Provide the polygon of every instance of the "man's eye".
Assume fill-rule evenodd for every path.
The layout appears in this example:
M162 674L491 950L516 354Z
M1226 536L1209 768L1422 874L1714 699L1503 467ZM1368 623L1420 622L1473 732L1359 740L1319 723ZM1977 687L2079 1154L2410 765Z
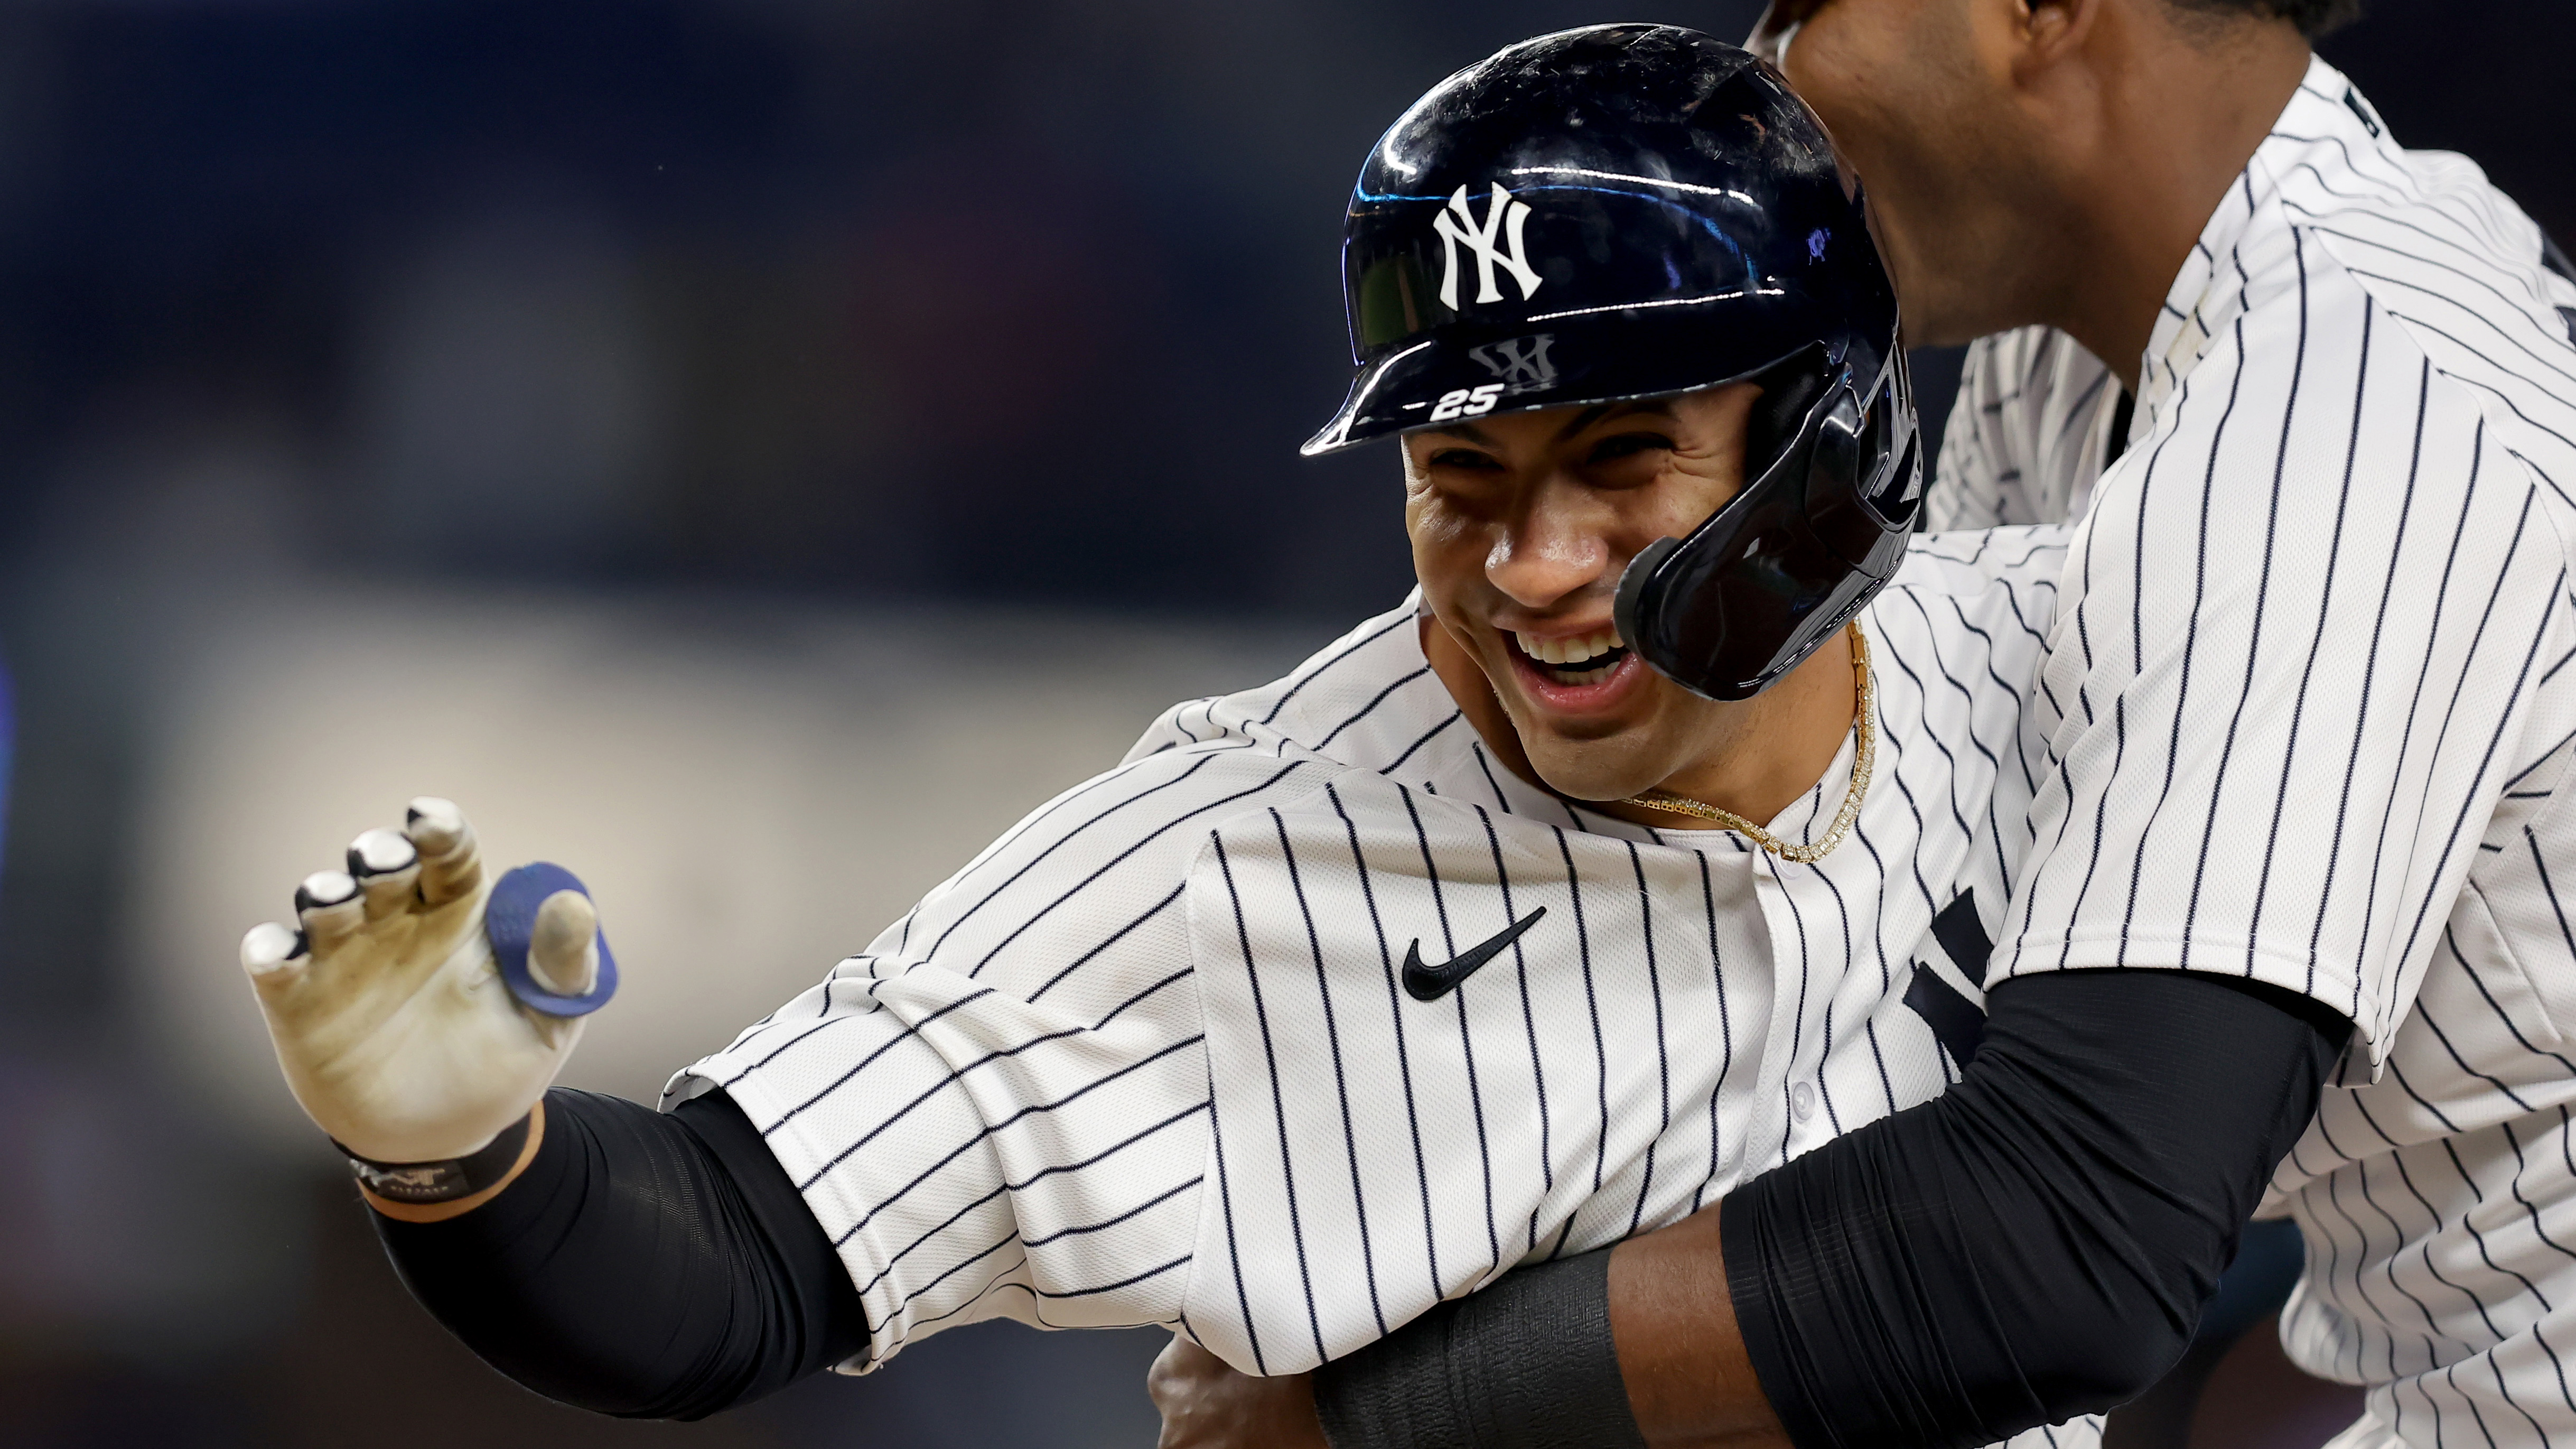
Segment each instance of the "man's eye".
M1502 465L1489 454L1467 449L1445 449L1433 454L1429 461L1431 467L1476 471L1499 471Z
M1597 466L1648 452L1673 450L1674 444L1668 437L1653 433L1630 433L1606 439L1597 444L1591 452L1588 462Z

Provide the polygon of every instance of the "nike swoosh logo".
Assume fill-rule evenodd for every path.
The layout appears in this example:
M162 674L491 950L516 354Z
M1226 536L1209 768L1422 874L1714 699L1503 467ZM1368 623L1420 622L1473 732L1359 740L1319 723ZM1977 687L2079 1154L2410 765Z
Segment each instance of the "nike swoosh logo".
M1403 985L1410 995L1422 1002L1435 1001L1447 994L1529 930L1546 914L1545 907L1540 907L1498 935L1437 967L1428 966L1420 959L1420 940L1416 940L1409 946L1402 970Z

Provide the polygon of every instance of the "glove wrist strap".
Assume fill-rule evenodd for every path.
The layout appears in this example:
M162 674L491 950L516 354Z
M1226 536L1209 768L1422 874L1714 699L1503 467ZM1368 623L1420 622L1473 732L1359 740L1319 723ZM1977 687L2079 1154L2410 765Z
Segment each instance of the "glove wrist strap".
M418 1163L384 1163L362 1157L334 1141L349 1161L352 1174L361 1189L376 1205L419 1208L455 1205L456 1212L475 1204L513 1178L533 1154L542 1132L542 1102L483 1147L458 1159Z

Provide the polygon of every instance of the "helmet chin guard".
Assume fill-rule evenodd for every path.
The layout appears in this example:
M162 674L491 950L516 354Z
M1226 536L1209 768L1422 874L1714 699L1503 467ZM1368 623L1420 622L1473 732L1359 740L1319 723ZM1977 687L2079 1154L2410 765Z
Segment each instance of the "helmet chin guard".
M1653 668L1701 697L1724 701L1750 699L1778 681L1845 625L1896 572L1920 517L1923 480L1916 420L1904 355L1891 340L1881 374L1864 382L1843 366L1804 409L1782 420L1795 428L1771 465L1684 538L1662 538L1639 553L1623 572L1613 615L1622 638ZM1768 371L1772 388L1792 388L1813 361L1795 357Z

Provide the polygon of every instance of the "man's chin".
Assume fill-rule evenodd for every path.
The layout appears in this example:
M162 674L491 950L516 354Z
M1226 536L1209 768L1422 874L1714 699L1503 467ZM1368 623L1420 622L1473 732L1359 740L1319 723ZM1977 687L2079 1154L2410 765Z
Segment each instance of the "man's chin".
M1572 746L1564 742L1552 742L1557 748L1529 751L1532 768L1549 790L1570 799L1598 803L1621 802L1651 788L1665 776L1631 758L1603 758L1604 741ZM1615 751L1620 756L1628 756L1628 751Z

